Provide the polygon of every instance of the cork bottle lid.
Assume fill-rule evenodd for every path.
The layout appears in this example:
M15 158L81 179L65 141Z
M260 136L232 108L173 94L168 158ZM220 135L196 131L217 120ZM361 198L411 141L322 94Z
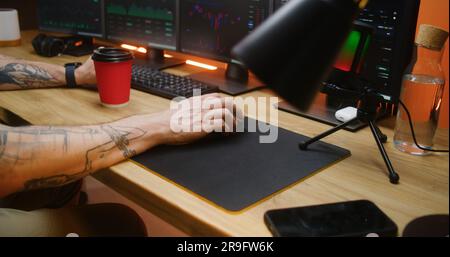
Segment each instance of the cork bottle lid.
M437 50L441 50L444 46L448 37L449 34L450 33L438 27L430 25L424 24L419 27L419 32L415 42L417 44L430 49Z

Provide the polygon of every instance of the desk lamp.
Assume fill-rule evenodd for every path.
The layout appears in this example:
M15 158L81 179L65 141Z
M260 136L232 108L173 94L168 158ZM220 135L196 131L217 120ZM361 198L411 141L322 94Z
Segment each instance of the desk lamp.
M236 59L240 61L264 82L282 97L304 112L309 108L331 70L339 53L353 26L353 22L361 9L366 6L368 0L291 0L249 35L233 48L232 53ZM300 143L300 149L307 150L309 145L341 129L357 119L367 122L371 128L377 144L388 169L391 183L395 184L399 183L399 176L394 170L383 146L379 129L375 126L376 114L376 108L380 100L376 92L367 87L362 94L362 109L358 109L358 118L343 124L308 141Z
M352 28L354 19L357 17L359 10L368 2L363 0L291 0L286 4L248 36L235 46L232 52L236 59L243 63L257 76L281 96L294 105L304 111L308 109L314 99L316 93L320 90L321 82L325 80L331 69L344 43Z

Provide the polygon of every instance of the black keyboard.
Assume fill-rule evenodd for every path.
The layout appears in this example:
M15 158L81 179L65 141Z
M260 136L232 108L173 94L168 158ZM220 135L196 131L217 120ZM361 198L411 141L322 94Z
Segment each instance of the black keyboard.
M194 90L201 90L201 95L217 92L217 88L194 80L190 78L174 75L144 66L134 64L132 68L132 87L137 90L164 97L165 98L172 99L176 97L184 97L188 98L193 96Z

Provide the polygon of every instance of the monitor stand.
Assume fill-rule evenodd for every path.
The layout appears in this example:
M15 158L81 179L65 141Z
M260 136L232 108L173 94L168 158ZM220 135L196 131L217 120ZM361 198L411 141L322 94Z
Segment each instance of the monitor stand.
M222 92L233 96L242 94L265 87L265 85L261 82L252 74L249 75L249 71L245 68L238 64L232 63L228 63L227 69L219 69L212 71L206 71L190 75L189 77L193 79L216 87Z
M335 113L339 110L351 106L355 107L358 103L351 101L343 100L321 93L316 97L314 102L311 106L309 110L305 112L301 111L295 107L286 102L280 102L277 106L279 110L285 111L295 115L297 115L320 122L333 126L337 126L343 124L335 118ZM355 121L355 123L351 125L347 126L346 130L352 132L356 132L366 127L367 125L359 121ZM384 109L380 109L378 116L380 120L381 119L387 116L387 111Z
M143 65L153 69L161 70L185 64L185 60L178 59L174 58L166 58L164 55L164 50L160 49L151 48L147 48L147 53L145 54L140 54L136 52L135 53L135 57L134 63L139 65Z

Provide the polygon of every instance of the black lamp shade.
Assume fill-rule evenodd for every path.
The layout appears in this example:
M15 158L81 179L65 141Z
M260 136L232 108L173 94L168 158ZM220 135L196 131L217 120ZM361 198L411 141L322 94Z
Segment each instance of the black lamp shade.
M352 23L359 11L358 1L354 0L291 0L247 37L234 47L232 53L235 58L240 61L271 88L290 103L303 110L308 109L320 88L321 82L325 80L333 65L352 27Z

